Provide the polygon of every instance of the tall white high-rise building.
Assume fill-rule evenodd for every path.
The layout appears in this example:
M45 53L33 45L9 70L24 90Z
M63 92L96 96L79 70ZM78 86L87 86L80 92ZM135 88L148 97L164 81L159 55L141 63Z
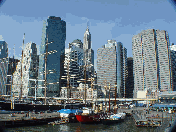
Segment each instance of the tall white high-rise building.
M38 70L39 60L39 56L37 55L37 51L36 44L31 42L26 44L24 49L23 52L23 56L17 66L16 70L13 75L13 91L15 95L15 96L19 96L22 88L22 96L25 97L30 96L34 96L35 94L35 88L37 84ZM21 70L22 71L22 75L21 72ZM22 70L21 69L22 67Z
M79 85L78 80L82 79L83 78L84 70L83 72L84 60L83 62L84 56L84 51L82 47L83 44L82 44L81 40L77 39L70 43L69 44L69 48L66 48L65 51L65 57L64 66L65 72L64 70L64 75L62 75L66 78L60 78L62 79L61 96L62 97L68 97L72 95L73 93L74 88L77 88ZM68 90L68 86L71 93L69 94L70 95L66 94Z
M171 89L172 82L171 81L171 67L169 49L169 37L167 32L163 30L147 29L149 30L145 30L138 34L133 36L132 40L133 60L133 64L134 84L134 97L138 96L136 95L137 91L154 90L166 91Z

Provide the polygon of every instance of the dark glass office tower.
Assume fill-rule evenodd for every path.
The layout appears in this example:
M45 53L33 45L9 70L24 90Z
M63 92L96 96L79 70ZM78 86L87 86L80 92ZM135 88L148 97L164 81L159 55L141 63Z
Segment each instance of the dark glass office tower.
M44 95L44 82L43 84L40 80L44 80L45 78L45 54L47 53L46 69L47 77L46 75L47 81L47 95L48 97L55 96L59 96L60 90L60 80L62 73L63 75L64 67L64 58L65 50L66 30L66 22L62 20L61 19L60 17L50 16L47 20L46 24L44 21L44 25L42 31L42 41L40 50L41 54L40 53L39 72L39 79L40 79L38 85L39 88L42 88L42 90L38 90L38 95Z
M0 40L0 95L5 95L6 93L6 85L5 85L7 80L6 77L7 77L7 73L8 69L7 70L8 64L8 44L4 41Z
M127 60L127 73L128 71L127 78L126 93L126 98L133 98L134 83L133 70L133 58L132 57L128 57Z

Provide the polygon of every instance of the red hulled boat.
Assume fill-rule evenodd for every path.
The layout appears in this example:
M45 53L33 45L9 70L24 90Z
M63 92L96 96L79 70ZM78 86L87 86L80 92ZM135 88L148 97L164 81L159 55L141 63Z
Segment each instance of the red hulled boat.
M92 109L86 108L84 108L83 111L83 113L80 113L75 115L78 121L82 123L100 123L100 115L96 114L93 113Z

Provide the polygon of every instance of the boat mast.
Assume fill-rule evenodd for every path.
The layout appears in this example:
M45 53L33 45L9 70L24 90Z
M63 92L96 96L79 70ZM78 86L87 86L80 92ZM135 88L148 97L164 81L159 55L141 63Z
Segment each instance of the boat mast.
M13 101L12 92L13 80L13 72L12 74L13 70L12 69L13 67L14 55L12 61L10 64L12 64L11 67L11 75L12 73L11 78L11 109L13 109ZM13 49L14 49L14 48L13 47ZM15 50L14 51L15 53ZM9 67L10 69L10 66Z
M110 111L110 82L109 84L109 113Z
M94 78L91 77L91 84L92 96L92 104L93 102L93 84Z
M45 100L45 106L46 104L46 90L47 86L46 73L47 75L46 68L47 60L48 50L47 52L48 48L48 33L47 35L47 41L46 39L47 42L45 44L46 51L45 56L45 94L44 92Z
M107 80L105 80L105 85L106 83L105 90L105 112L107 109L106 99L107 93Z
M12 109L14 109L14 102L16 101L14 100L15 98L14 98L14 91L13 91L13 73L12 73L12 83L11 83L12 85L11 85L11 94L12 94L12 91L13 91L13 98L12 98ZM15 44L14 44L14 57L13 58L15 58ZM15 59L14 59L14 62L16 66L16 62L15 62ZM13 71L14 72L14 71Z
M85 83L84 87L85 85L84 89L85 93L84 92L85 100L85 106L86 104L86 60L85 62L85 66L84 73L85 79Z
M115 102L114 106L115 104L114 108L115 106L114 113L116 113L116 101L117 89L117 81L115 84Z
M23 59L23 50L24 44L25 34L24 32L23 42L22 49L22 53L21 66L21 85L20 94L20 98L18 99L22 100L22 75L23 69L22 71Z

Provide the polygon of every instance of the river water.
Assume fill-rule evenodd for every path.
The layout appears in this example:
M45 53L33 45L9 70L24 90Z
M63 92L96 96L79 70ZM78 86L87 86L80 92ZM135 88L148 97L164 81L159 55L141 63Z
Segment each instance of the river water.
M95 124L89 124L73 123L58 125L53 126L51 125L30 126L23 127L11 128L7 128L6 127L5 132L161 132L163 131L164 132L165 129L162 128L162 130L160 128L144 127L137 127L136 128L135 123L132 117L127 117L124 121L124 122L119 123L111 125Z

